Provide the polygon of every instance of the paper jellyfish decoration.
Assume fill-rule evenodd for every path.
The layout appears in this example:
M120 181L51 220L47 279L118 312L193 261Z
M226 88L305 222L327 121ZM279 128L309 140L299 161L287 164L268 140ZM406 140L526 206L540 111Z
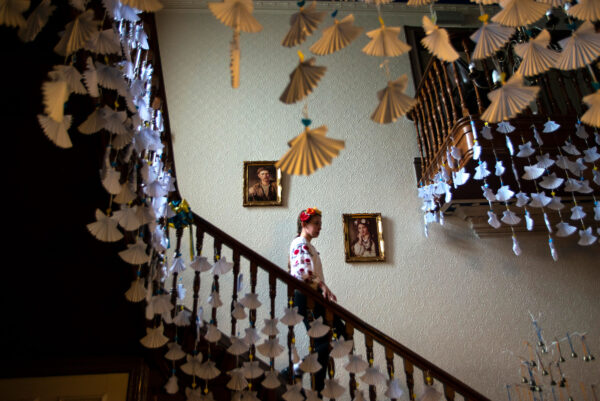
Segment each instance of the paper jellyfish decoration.
M238 302L241 304L246 308L253 310L258 309L262 304L258 299L258 294L254 293L246 293L246 295Z
M567 14L572 16L580 20L588 21L592 22L600 20L600 4L598 1L590 0L579 0L577 4L572 6L567 9Z
M301 391L302 391L302 384L298 383L293 385L287 385L286 383L286 388L287 390L282 396L283 399L287 401L304 401L305 398Z
M536 97L540 88L533 86L525 86L523 83L523 77L519 74L515 74L505 83L498 89L492 91L487 95L491 103L481 116L481 119L493 123L511 119L526 108Z
M245 329L245 337L244 335L243 340L247 345L251 345L254 344L260 340L260 335L257 333L255 328L250 327Z
M408 0L407 3L408 6L415 7L423 6L431 4L437 1L438 0Z
M284 316L280 319L281 323L282 323L288 326L294 326L298 324L303 321L303 316L298 313L298 306L291 308L285 308L284 311Z
M344 149L344 141L325 137L328 129L324 125L314 129L309 129L310 120L304 119L305 129L302 133L288 143L290 148L282 158L274 165L279 168L284 172L291 175L309 175L318 169L331 164L333 158L337 156L340 150Z
M379 367L373 366L375 367L368 367L365 372L360 378L363 382L369 385L377 385L385 383L386 379L385 375L380 372Z
M442 396L443 395L432 386L426 386L426 388L424 392L418 399L418 401L436 401L441 400Z
M205 272L211 269L212 265L208 262L207 258L199 255L195 257L190 266L194 271L199 272Z
M275 336L279 334L279 330L277 328L278 318L273 318L275 319L264 319L265 324L263 329L260 332L268 336Z
M315 66L315 59L314 57L304 62L304 57L302 53L298 52L300 60L298 66L294 69L290 75L290 81L280 97L280 101L286 104L291 104L295 103L309 95L316 87L318 83L325 73L327 67L321 66Z
M60 55L66 57L84 47L84 46L94 33L98 31L98 21L94 21L94 14L93 10L87 10L79 15L73 20L66 25L64 34L58 43L54 48L54 51Z
M231 262L227 262L226 257L220 257L218 261L213 265L213 274L216 275L221 275L225 274L230 271L233 267L233 263Z
M264 370L259 367L259 361L252 361L248 362L243 362L243 366L242 371L246 379L254 379L259 377L263 375L264 371Z
M198 376L202 363L203 357L202 353L197 353L199 354L193 356L188 354L186 357L186 363L181 365L181 370L188 375L193 376Z
M304 359L300 365L300 369L305 372L310 373L315 373L319 371L322 367L322 366L318 361L318 352L317 354L316 352L311 354L304 358Z
M338 383L336 379L325 379L325 384L323 389L321 393L323 397L331 398L333 399L338 398L345 392L345 388Z
M597 91L592 94L585 96L583 100L589 108L583 115L581 119L582 122L588 125L600 128L600 91Z
M165 358L172 361L178 360L183 358L187 356L186 355L179 344L174 342L172 342L167 344L169 351L165 354Z
M108 216L103 213L100 209L96 209L96 222L90 223L86 226L89 232L96 238L101 241L108 242L112 242L119 241L123 236L121 232L117 228L118 223L116 219L112 216Z
M165 345L169 340L169 338L163 335L164 329L162 322L158 327L154 328L149 328L151 327L146 328L147 334L141 340L140 338L140 343L145 347L150 349L159 348Z
M537 21L544 16L550 5L537 2L533 0L500 0L501 11L496 14L492 17L492 21L505 26L514 27L519 27L528 25Z
M207 328L207 331L204 337L208 341L212 343L217 342L221 337L221 333L215 325L211 324L209 324Z
M432 22L430 18L426 16L423 16L422 21L423 26L426 36L420 41L428 51L441 60L449 62L454 62L460 57L451 45L449 36L447 30L440 28Z
M398 56L409 51L412 47L407 44L398 38L398 36L401 31L401 27L386 27L380 16L380 28L367 32L366 34L371 40L362 50L366 55L381 57L393 57Z
M48 116L41 114L37 114L38 120L43 130L45 135L56 145L62 148L68 148L72 147L72 143L68 134L68 129L70 128L72 121L72 115L65 115L59 122Z
M352 354L348 356L348 363L344 367L348 372L356 374L365 371L369 366L368 362L364 361L360 355Z
M508 41L515 31L515 29L510 27L505 27L495 23L488 23L489 14L484 14L478 18L483 22L483 25L474 33L470 37L471 41L476 42L476 45L472 57L473 60L480 60L491 56L504 45Z
M310 328L307 332L308 335L312 338L319 338L325 335L330 332L330 327L324 324L323 321L323 317L321 316L318 318L310 323Z
M378 5L387 4L392 2L392 0L366 0L364 1L368 4L374 4L378 6Z
M128 244L127 249L118 253L119 255L124 261L133 265L138 265L148 263L150 260L150 255L146 254L147 245L142 238L138 238L135 244Z
M371 116L371 119L375 122L381 124L385 124L393 122L411 110L417 102L415 99L403 94L407 86L408 78L405 74L394 81L389 81L387 87L379 91L377 95L380 102L378 106Z
M261 31L264 27L252 16L253 8L252 0L225 0L222 2L214 2L208 3L208 7L216 18L222 23L233 29L233 38L230 44L230 70L232 87L235 88L239 87L241 54L240 45L240 32L255 33Z
M353 340L346 340L342 338L335 341L331 342L332 349L330 353L330 356L335 359L347 356L352 350L353 348Z
M203 363L199 367L197 376L203 379L208 380L212 379L220 375L220 370L216 368L215 363L214 361L208 360Z
M292 15L290 19L290 29L282 41L282 45L286 47L292 47L304 42L308 36L312 35L317 28L318 24L322 21L326 13L316 11L316 1L313 1L310 6L304 8L305 0L301 0L298 4L300 7L300 11Z
M279 376L278 372L273 370L265 373L265 378L261 383L264 388L271 389L277 388L283 384L279 381L278 375Z
M272 339L267 339L264 343L257 346L257 349L259 353L269 358L274 358L281 354L284 350L284 347L280 345L277 337Z
M304 389L305 395L306 393L306 397L305 401L321 401L322 399L319 395L318 391L314 390L315 391L312 390ZM356 399L357 398L353 399L356 400Z
M359 27L353 25L354 21L354 17L351 13L340 21L334 17L334 24L327 28L323 29L322 37L309 48L311 52L318 55L327 55L342 49L355 39L362 32L363 28Z
M555 65L560 54L548 48L550 41L550 33L545 29L538 34L536 38L531 38L528 42L515 45L514 49L518 56L522 58L522 60L517 73L527 77L541 74L547 71Z
M244 376L242 368L236 368L226 373L231 376L230 381L226 384L227 388L232 389L230 390L240 391L244 389L248 386L248 382Z
M162 3L158 0L120 0L123 5L127 6L146 12L155 12L161 10L163 7Z
M392 399L397 399L401 398L404 393L404 391L403 387L398 379L393 379L388 382L388 386L386 391L384 395L389 398Z
M555 67L562 70L570 70L582 68L591 63L600 55L600 34L595 31L594 25L590 22L586 21L574 32L568 37L560 41L559 44L563 49L558 58Z
M131 302L139 302L145 299L147 291L146 287L144 285L144 281L137 277L132 283L130 287L125 294L126 299Z

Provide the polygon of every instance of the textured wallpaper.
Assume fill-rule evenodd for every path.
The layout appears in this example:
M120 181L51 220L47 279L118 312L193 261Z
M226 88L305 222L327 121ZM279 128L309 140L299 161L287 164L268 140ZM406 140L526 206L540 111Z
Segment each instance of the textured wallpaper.
M526 355L523 340L535 341L528 311L541 316L540 321L546 337L563 336L568 331L588 332L589 347L600 353L600 284L599 247L581 248L571 240L558 240L559 262L552 262L544 236L520 238L523 254L517 258L512 252L510 238L477 239L463 221L448 218L445 226L431 225L428 238L423 235L423 220L417 195L413 159L418 153L414 125L404 118L391 125L376 125L369 118L377 103L376 94L388 81L380 67L381 59L364 55L360 50L369 40L364 34L341 53L317 58L317 64L327 66L327 72L316 90L306 99L313 126L328 125L328 136L346 141L346 147L331 164L308 177L283 177L283 207L242 207L243 161L276 160L288 150L287 142L302 131L301 114L304 102L287 106L278 100L298 59L296 50L280 46L295 5L287 10L257 10L255 14L265 29L258 34L241 34L241 86L234 90L229 85L229 43L232 31L219 23L206 9L166 10L157 14L160 44L174 144L179 188L195 212L285 269L289 244L295 234L296 217L301 209L315 205L323 211L323 231L313 243L323 259L326 280L342 306L494 400L506 399L505 384L519 381L519 355ZM342 213L379 212L383 218L386 259L384 263L345 263L344 253ZM420 14L384 13L386 25L420 25ZM391 79L411 72L407 54L391 60ZM370 30L379 27L375 11L356 12L356 24ZM585 364L580 377L599 382L600 364ZM263 303L268 303L265 279L259 273L259 290L264 292ZM278 315L285 305L284 290L278 289ZM306 56L318 34L299 47ZM228 328L227 305L218 326ZM380 348L375 349L378 363L385 369ZM222 290L232 287L228 279L223 279ZM202 297L209 296L205 279ZM247 265L242 267L247 289ZM397 371L402 371L401 361L395 361ZM357 336L358 352L363 345ZM412 81L407 92L413 95ZM243 334L244 323L237 328ZM328 16L323 26L331 24ZM187 271L183 280L191 279Z

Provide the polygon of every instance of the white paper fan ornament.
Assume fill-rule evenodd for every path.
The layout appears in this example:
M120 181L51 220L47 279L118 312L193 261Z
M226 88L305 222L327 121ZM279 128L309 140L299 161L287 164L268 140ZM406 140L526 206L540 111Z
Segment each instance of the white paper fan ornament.
M380 28L375 29L368 32L366 34L371 40L368 44L363 47L362 52L370 56L383 57L393 57L398 56L411 50L411 46L410 46L398 38L398 36L403 29L399 27L386 27L380 16Z
M525 86L523 83L523 78L520 74L515 74L505 83L499 88L488 93L488 97L491 103L481 116L481 119L490 122L498 122L508 120L514 117L528 107L531 102L535 100L540 88L535 86Z
M592 234L592 227L589 227L584 230L579 230L580 240L579 238L578 245L583 246L588 246L593 244L597 239L597 237Z
M112 18L118 21L125 20L131 22L136 22L140 20L138 15L142 11L122 4L117 0L102 0L102 4Z
M545 169L535 166L525 166L524 169L525 170L525 174L523 174L522 178L528 180L533 180L538 178L544 173Z
M178 327L185 327L190 325L191 323L191 312L185 309L181 309L175 316L173 319L173 323Z
M600 221L600 203L598 202L597 201L594 207L594 220L596 221Z
M512 27L519 27L528 25L537 21L545 15L546 11L550 8L547 4L539 3L533 0L500 0L501 11L495 14L491 20L502 25Z
M86 69L83 74L84 82L90 96L95 98L99 97L99 88L98 74L94 63L91 57L88 57L86 61Z
M530 199L525 193L521 192L520 192L514 196L518 199L517 200L516 206L518 207L522 207L526 205L529 201Z
M503 122L499 122L497 125L496 131L506 134L513 132L517 129L507 121L501 121Z
M197 255L192 262L190 266L194 271L201 272L205 272L211 269L212 265L208 262L207 258Z
M273 318L275 319L264 319L265 324L261 332L262 333L268 336L274 336L279 334L279 330L277 328L278 318Z
M325 379L325 384L323 390L321 391L321 395L328 398L333 399L338 398L345 392L345 388L338 383L337 379L333 379Z
M125 205L121 209L114 212L114 216L117 221L122 228L127 231L132 231L136 230L140 227L141 223L137 214L137 206L130 207Z
M400 382L396 377L395 379L391 380L388 382L388 386L386 391L384 394L385 396L391 399L397 399L401 398L405 391L404 391L403 387Z
M404 115L412 109L418 101L404 94L408 82L408 78L405 74L394 81L389 81L386 88L379 91L377 95L380 102L379 104L371 116L371 119L375 122L381 124L385 124L393 122Z
M519 146L519 151L516 156L524 158L532 155L536 152L535 151L532 147L531 141L529 141L524 144L520 145Z
M587 96L583 97L583 102L588 106L588 110L585 112L581 118L581 121L586 124L595 127L600 128L600 92L598 89L597 91Z
M226 373L232 377L226 385L230 389L236 391L240 391L244 389L248 386L248 382L244 376L243 372L241 368L236 368Z
M231 339L231 343L230 347L227 348L227 352L233 355L240 355L248 351L249 350L249 346L242 340L236 336L232 336Z
M539 184L542 187L546 189L555 189L559 187L564 181L564 179L562 178L557 177L556 172L551 174L543 177Z
M169 339L163 334L164 330L162 323L158 327L154 328L146 328L147 334L141 340L140 338L140 343L147 348L153 349L161 347L167 343Z
M165 358L172 361L178 360L184 358L186 355L184 351L182 349L180 344L173 342L171 342L167 344L169 351L165 354ZM200 354L200 359L202 356L202 354ZM200 360L198 363L202 361Z
M518 56L522 58L522 60L517 73L527 77L538 75L543 73L554 67L559 56L559 53L548 48L550 41L550 34L545 28L535 38L531 38L528 42L520 44L516 44L514 48Z
M561 197L555 196L553 196L551 201L548 205L548 209L549 208L553 210L562 210L565 206L561 201Z
M20 39L25 42L33 41L46 24L50 16L56 8L56 6L51 5L50 0L42 0L38 5L31 13L26 20L24 25L20 26L18 33ZM24 5L30 1L19 1L16 3L20 3ZM1 20L0 25L2 25ZM29 8L28 4L27 8Z
M597 150L597 146L594 146L588 149L584 150L583 150L585 157L584 155L584 160L589 163L593 163L599 159L600 159L600 155Z
M582 68L593 62L600 54L600 34L595 31L594 25L590 22L586 21L570 36L560 41L559 44L563 49L557 61L555 67L562 70L570 70Z
M120 179L121 175L119 171L117 171L114 167L110 166L106 171L105 175L101 182L103 186L109 194L116 195L120 192L121 188Z
M235 302L234 308L231 314L236 320L242 320L246 318L247 316L244 309L243 305L238 302Z
M277 337L272 339L268 339L264 341L264 343L257 346L257 349L259 353L269 358L274 358L281 354L285 350L283 346L280 345Z
M514 196L514 192L512 191L508 185L502 185L498 190L496 196L496 200L501 202L505 202L509 200Z
M170 294L159 294L151 297L150 303L151 303L155 314L164 314L169 312L174 309L174 305L171 302L171 298Z
M473 178L477 180L481 180L490 175L491 173L487 169L487 162L484 161L479 164L475 169L476 172Z
M426 36L420 41L426 49L435 56L441 60L449 62L454 62L460 57L451 45L448 33L446 29L440 28L436 25L425 15L422 19L423 29L425 30Z
M119 255L124 261L133 265L138 265L150 262L150 256L146 252L147 245L144 242L142 238L137 238L136 243L127 245L127 249L119 252Z
M233 267L233 263L231 262L227 262L226 257L219 257L219 260L214 264L213 269L213 274L217 275L221 275L225 274L230 271Z
M488 216L488 221L487 221L489 225L496 229L498 229L501 225L500 220L499 222L498 218L494 212L490 210L490 211L487 212Z
M145 299L147 292L146 288L143 281L138 276L132 283L129 289L125 292L125 296L128 301L136 303L141 301Z
M254 379L259 377L263 375L264 371L264 370L259 367L259 361L251 361L249 362L245 362L244 361L242 370L244 375L247 379Z
M286 388L287 390L282 396L283 399L287 401L304 401L305 397L301 394L302 389L302 385L301 383L297 383L293 385L290 385L286 384Z
M577 231L577 228L565 222L561 222L556 225L557 229L556 235L559 237L566 237L572 234L576 231Z
M52 71L49 72L48 75L53 81L62 81L66 82L67 86L67 97L72 93L83 95L88 94L81 80L83 77L81 73L72 65L55 65Z
M518 224L521 220L515 213L509 210L505 210L503 213L503 217L501 219L502 222L509 225L514 225Z
M347 340L341 338L336 341L331 342L330 344L332 348L330 352L330 357L335 359L344 357L348 355L352 350L354 345L353 340Z
M112 200L118 204L124 205L128 204L137 198L137 194L133 192L131 188L131 184L129 181L125 181L121 186L121 190L120 190L118 195ZM139 211L144 208L141 206L136 206L134 210L136 211L137 215L137 219L139 220L139 224L145 224L149 221L143 222L142 220Z
M177 377L173 373L172 375L167 382L164 387L166 392L169 394L175 394L178 392L179 388L177 381Z
M463 185L467 182L470 177L470 174L466 172L466 171L465 167L463 167L458 171L454 172L453 170L452 175L452 179L455 189L459 186Z
M98 29L98 21L93 21L94 13L91 9L84 12L79 15L65 26L65 31L58 44L54 47L54 51L60 55L66 57L80 49L83 48L86 43Z
M123 5L127 6L146 12L155 12L161 10L163 7L162 3L158 0L120 0Z
M279 320L285 325L290 326L294 326L298 324L303 321L303 316L298 313L298 307L296 306L292 308L285 308L284 311L284 316Z
M474 33L470 37L471 41L476 42L476 45L472 55L472 60L481 60L491 56L504 45L508 41L515 31L515 28L507 27L494 23L488 23L489 14L484 14L478 18L483 22L483 25Z
M262 304L258 299L258 294L254 293L246 293L246 295L241 299L240 299L239 303L250 310L254 310L259 308Z
M360 373L366 370L369 366L368 362L364 361L360 355L349 354L348 359L348 363L344 367L348 372L356 374Z
M122 55L121 45L118 33L111 28L108 29L94 32L90 38L85 44L84 48L96 54L111 55L109 54Z
M322 366L318 361L318 353L315 352L305 357L301 364L299 366L302 371L309 373L315 373L319 371L322 367Z
M418 399L418 401L437 401L441 399L443 395L439 392L432 386L426 386L426 388L424 392Z
M580 181L580 186L577 190L577 192L585 194L588 194L594 192L594 191L589 185L589 181L587 180L584 180Z
M178 256L174 257L173 262L169 269L169 273L180 273L184 271L186 267L185 263L182 257L183 256Z
M279 387L283 384L279 381L278 375L279 377L278 372L271 370L272 371L267 371L265 374L265 378L261 383L261 385L265 388L270 389L274 389Z
M0 26L4 25L8 27L21 27L25 26L26 22L22 14L24 12L30 7L30 0L3 0L0 4Z
M260 340L260 336L257 332L255 328L251 327L245 329L245 337L244 335L243 340L247 345L251 345L256 343Z
M208 302L209 305L214 308L218 308L222 306L223 304L221 300L220 295L217 291L213 291L209 297L207 302Z
M555 164L554 160L550 158L550 153L545 153L547 154L537 155L536 157L537 161L538 161L536 165L537 167L546 169L550 167Z
M72 119L71 115L65 115L60 123L47 115L37 114L38 120L46 136L57 146L63 148L68 148L72 147L72 143L67 132L71 125Z
M579 0L576 5L571 5L566 11L568 15L572 16L580 20L588 21L592 22L600 20L600 3L595 0Z
M112 242L119 241L123 236L121 232L117 229L118 222L112 216L108 216L103 213L100 209L96 209L96 222L90 223L86 226L90 233L96 238L101 241L108 242Z
M203 363L200 366L198 370L198 374L197 376L201 378L206 380L210 380L220 375L220 370L215 366L215 362L210 360L208 360Z
M532 199L530 203L529 202L529 206L534 207L544 207L548 205L548 204L551 200L551 198L547 197L545 193L541 192L542 193L531 193L531 197Z
M380 372L377 366L368 367L365 372L360 378L363 382L369 385L377 385L385 383L386 379L385 375Z
M324 324L323 322L323 318L321 315L319 318L310 323L310 328L307 332L308 335L312 338L319 338L325 335L330 332L330 327Z

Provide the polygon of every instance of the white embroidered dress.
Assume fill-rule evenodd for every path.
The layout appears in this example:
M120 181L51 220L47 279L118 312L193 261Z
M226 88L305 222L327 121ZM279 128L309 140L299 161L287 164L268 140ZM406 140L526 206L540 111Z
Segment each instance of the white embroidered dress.
M293 240L290 246L290 271L291 275L307 283L316 288L320 282L325 282L320 256L316 249L302 236L299 236Z

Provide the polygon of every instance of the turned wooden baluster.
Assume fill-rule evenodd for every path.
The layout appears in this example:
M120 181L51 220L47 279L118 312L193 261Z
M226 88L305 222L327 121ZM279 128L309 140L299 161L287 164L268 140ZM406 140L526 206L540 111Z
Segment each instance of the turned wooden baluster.
M464 99L462 84L459 80L458 73L458 65L455 61L453 64L454 78L455 84L456 84L461 106L461 110L462 116L460 117L465 117L469 115L469 111Z
M439 148L439 144L436 140L436 138L439 138L439 129L437 125L434 120L433 115L432 109L428 103L426 94L423 94L423 107L428 124L430 128L430 132L432 136L431 141L432 146L433 144L434 154L434 158ZM433 157L432 160L433 162Z
M435 106L437 110L437 116L440 123L442 137L438 139L440 139L440 146L448 132L449 128L447 124L446 117L442 110L442 106L440 100L440 95L438 92L433 71L434 70L430 69L427 79L427 90L431 87L432 95L431 93L432 101L435 101Z
M550 102L551 107L552 111L552 114L557 114L560 110L554 98L553 94L548 77L549 71L547 74L543 74L544 85L545 91L546 89L546 94Z
M479 114L482 114L484 111L483 106L480 95L478 86L476 84L474 79L470 79L473 85L476 97L476 100ZM462 41L463 48L465 52L468 65L472 64L471 63L471 60L468 45L465 37Z
M256 262L251 261L250 266L250 279L251 293L254 294L256 293L257 277L257 266ZM252 328L256 328L256 309L251 309L249 312L249 323ZM250 348L250 355L256 355L255 348L255 344L252 344Z
M390 381L394 380L395 376L394 363L393 364L394 355L393 351L389 348L385 348L385 355L388 377ZM394 398L390 401L395 401L396 399Z
M310 297L306 296L307 304L307 309L306 314L307 314L306 318L308 319L309 324L313 322L314 318L313 311L315 304L314 300ZM310 337L309 337L309 354L315 352L314 338ZM314 373L311 373L311 388L314 392L315 388L315 380Z
M572 104L564 83L564 80L561 72L557 72L558 77L557 80L559 84L559 88L561 89L562 95L563 98L567 107L567 115L568 115L575 112L575 110Z
M414 372L414 368L411 362L410 362L405 359L403 362L404 366L404 372L405 370L407 388L409 393L409 399L414 401L416 397L415 398L414 387L414 378L413 374Z
M349 373L349 387L351 399L354 399L355 395L355 392L357 384L354 373ZM354 328L350 323L346 322L346 340L348 341L353 340ZM354 354L354 345L351 350L350 354Z
M324 324L328 325L332 329L326 334L325 338L327 338L327 342L331 345L332 337L336 339L339 333L333 333L334 325L334 316L332 311L328 309L325 309ZM330 378L335 378L335 366L334 359L329 355L328 361L328 365L325 367L327 371L326 375ZM328 348L330 353L333 346L329 345Z
M431 142L431 138L433 134L431 133L432 129L431 122L427 119L425 117L424 109L421 97L420 99L419 97L418 102L416 107L419 113L420 119L422 123L422 127L425 134L426 145L428 156L428 162L426 168L432 160L435 154L432 143Z
M177 312L177 284L178 272L174 271L173 274L172 286L171 295L171 302L174 307L171 312L171 316L174 317ZM181 256L181 243L183 232L183 227L176 228L176 241L175 254L175 258Z
M275 319L275 309L276 287L276 279L275 275L270 272L269 275L269 286L270 308L270 319ZM273 367L274 365L274 358L270 358L270 366ZM270 334L269 339L271 339L275 338L275 336Z
M373 366L374 359L373 344L373 338L365 334L365 343L366 355L369 367ZM376 401L377 396L376 394L376 390L374 385L369 385L369 397L370 401Z
M427 92L427 96L429 100L429 106L431 114L435 128L436 134L436 138L435 136L436 141L437 149L440 149L442 144L445 131L442 121L443 119L436 114L435 109L436 108L429 81L429 75L425 83Z
M288 383L293 384L294 379L293 364L294 366L293 359L293 348L295 347L295 343L294 326L288 326L288 336L287 340L288 350ZM294 290L292 287L288 286L287 289L288 303L289 308L293 308Z
M424 149L426 151L424 140L422 132L422 122L418 113L416 111L412 113L412 117L415 122L415 124L417 131L417 136L421 158L421 177L423 177L426 165L428 165L429 161L426 153L424 153Z
M444 121L447 121L447 125L448 133L452 129L452 125L454 125L450 123L451 116L448 107L445 94L444 88L445 88L440 72L440 67L437 65L441 62L436 59L433 64L434 69L437 79L437 83L440 89L439 96L441 97L444 113ZM436 87L435 85L434 83L434 87Z
M233 291L231 304L230 309L231 313L233 313L236 304L238 299L238 284L240 265L240 255L238 250L234 248L233 253ZM237 319L231 315L231 336L236 336L236 329Z
M444 384L443 389L444 387L444 394L447 401L454 401L455 397L455 392L453 388L452 388L448 385Z
M192 324L195 330L196 326L196 322L198 319L198 309L199 291L201 282L200 273L199 271L195 271L194 275L193 288L193 302L192 315L193 319ZM204 231L200 226L196 226L196 253L197 257L201 256L202 249L204 236Z
M490 88L490 92L492 90L494 85L493 82L492 78L491 73L488 67L487 62L486 60L482 60L481 63L483 67L484 71L485 78L489 88Z
M216 237L214 240L214 263L218 262L220 258L222 245L220 241ZM212 292L219 293L219 276L215 274L213 277L213 281ZM211 321L216 327L218 323L217 318L217 307L212 307Z
M453 122L455 124L458 119L455 103L452 93L452 88L449 81L447 70L447 66L442 62L440 62L444 77L445 86L447 93L448 97L450 100Z

